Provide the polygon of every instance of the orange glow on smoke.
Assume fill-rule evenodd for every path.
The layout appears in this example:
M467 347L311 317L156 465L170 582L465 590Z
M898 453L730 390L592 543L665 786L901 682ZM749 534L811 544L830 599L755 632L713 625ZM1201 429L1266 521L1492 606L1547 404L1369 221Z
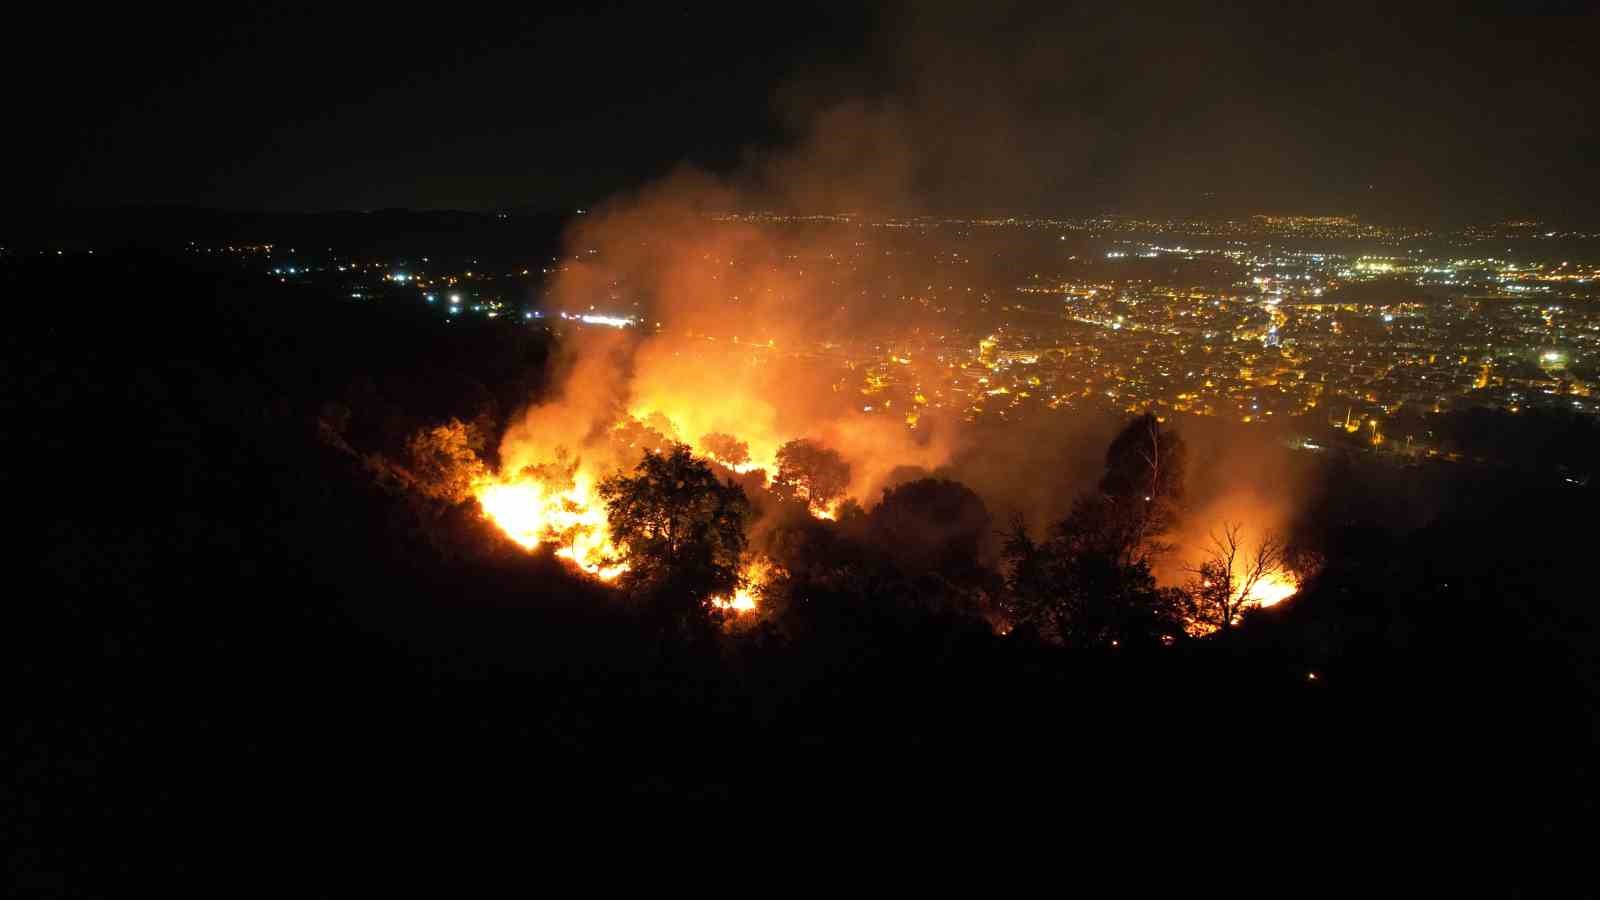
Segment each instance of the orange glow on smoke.
M658 416L670 422L677 433L674 437L688 444L698 457L717 459L700 441L705 435L713 433L728 433L748 446L749 459L736 465L718 462L741 475L761 470L769 484L777 474L777 453L784 440L777 435L770 408L751 410L751 418L740 422L737 418L746 411L747 404L729 403L724 396L713 403L710 398L687 395L671 405L670 413L663 408L668 392L661 384L652 384L655 404L638 406L629 413L631 417L642 422L649 422Z

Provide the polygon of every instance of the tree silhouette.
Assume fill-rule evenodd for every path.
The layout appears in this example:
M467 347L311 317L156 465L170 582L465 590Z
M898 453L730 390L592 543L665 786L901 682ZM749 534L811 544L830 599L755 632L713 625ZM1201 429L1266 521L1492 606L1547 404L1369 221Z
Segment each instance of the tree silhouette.
M624 588L648 600L657 611L677 620L705 618L709 611L709 598L732 592L739 583L739 562L746 545L744 526L751 508L741 487L720 481L706 462L693 456L689 447L678 443L664 453L647 453L631 473L619 473L604 480L597 489L607 508L612 540L625 547L629 568L620 579Z
M1095 518L1070 516L1055 525L1046 540L1034 541L1020 520L1014 523L1002 548L1006 575L1006 610L1014 626L1026 626L1048 639L1074 647L1115 646L1130 643L1148 643L1179 631L1178 608L1171 593L1158 590L1147 561L1126 562L1119 556L1117 543L1109 542ZM1090 502L1081 508L1100 511L1104 505Z
M1133 419L1110 443L1099 491L1078 497L1067 516L1053 525L1043 540L1034 540L1019 519L1008 533L1003 549L1007 586L1005 606L1013 624L1029 627L1047 638L1070 645L1093 646L1152 640L1177 632L1186 604L1175 593L1157 589L1151 570L1151 559L1171 548L1158 539L1176 524L1182 496L1186 450L1178 434L1164 429L1152 414Z
M1283 541L1275 535L1266 535L1252 551L1246 547L1241 537L1242 524L1224 522L1220 531L1211 533L1212 543L1208 557L1192 568L1187 590L1190 604L1189 619L1201 632L1229 631L1243 613L1260 605L1260 601L1254 596L1257 586L1268 576L1283 569Z
M850 467L838 452L810 440L796 439L782 446L777 454L778 472L774 480L774 488L782 495L805 502L813 508L821 509L842 495L850 480Z
M867 532L873 543L907 572L932 571L958 581L970 581L979 568L980 545L991 529L990 515L981 498L966 486L954 481L925 478L884 490L882 501L867 514Z
M1106 453L1106 472L1099 485L1108 507L1102 514L1102 522L1107 534L1116 534L1121 545L1118 551L1124 563L1147 562L1172 548L1159 539L1172 530L1179 518L1183 496L1187 448L1180 435L1164 428L1153 414L1146 413L1130 422L1111 442Z

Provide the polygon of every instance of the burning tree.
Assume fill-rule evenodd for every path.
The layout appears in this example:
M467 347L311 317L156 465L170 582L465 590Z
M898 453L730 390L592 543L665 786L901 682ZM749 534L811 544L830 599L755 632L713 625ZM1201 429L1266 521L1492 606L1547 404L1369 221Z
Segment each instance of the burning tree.
M1191 630L1202 633L1227 632L1246 611L1277 602L1282 596L1282 592L1271 588L1286 580L1283 573L1284 547L1281 538L1270 534L1263 538L1251 552L1241 538L1242 524L1235 522L1223 524L1220 532L1213 532L1209 557L1190 570L1191 577L1187 586Z
M612 430L610 440L622 459L636 458L645 453L665 450L676 443L669 423L662 416L654 415L648 422L630 416L617 423Z
M724 433L708 433L701 438L700 445L706 453L729 467L736 468L750 462L749 444L734 437Z
M602 481L597 490L606 507L611 537L626 549L629 567L620 581L627 590L650 599L659 612L678 620L701 618L709 611L711 597L732 595L740 586L740 561L746 546L745 523L751 508L741 487L720 481L706 461L694 457L688 445L676 444L664 453L647 453L631 473L618 473Z
M452 418L447 424L416 432L407 442L407 451L411 469L421 490L430 496L453 503L459 503L472 496L474 486L486 475L486 469L472 448L473 438L469 426Z
M782 494L804 501L813 509L823 510L842 495L849 484L851 473L850 466L838 452L810 440L798 439L781 446L776 456L778 471L774 479L774 488Z

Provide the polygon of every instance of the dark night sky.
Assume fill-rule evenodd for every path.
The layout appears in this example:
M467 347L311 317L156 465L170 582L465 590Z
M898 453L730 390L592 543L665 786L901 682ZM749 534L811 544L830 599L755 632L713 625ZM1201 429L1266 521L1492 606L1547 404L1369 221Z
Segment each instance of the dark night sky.
M1600 220L1596 181L1597 15L1580 3L1488 4L1395 11L1345 4L1213 8L990 3L875 6L746 3L681 11L666 4L588 4L580 11L530 3L518 14L454 4L295 9L40 6L10 13L8 144L19 157L14 205L77 206L159 203L274 209L528 206L551 209L587 204L690 163L724 173L801 140L813 113L850 100L893 111L892 127L914 152L919 206L1054 211L1215 206L1418 216L1536 215L1559 219Z

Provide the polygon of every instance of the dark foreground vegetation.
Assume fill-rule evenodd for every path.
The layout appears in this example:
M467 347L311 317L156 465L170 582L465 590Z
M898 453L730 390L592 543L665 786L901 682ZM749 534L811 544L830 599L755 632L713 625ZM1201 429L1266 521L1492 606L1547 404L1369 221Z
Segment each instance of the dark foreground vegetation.
M1594 493L1499 470L1460 469L1451 503L1419 528L1367 521L1335 491L1321 502L1317 573L1299 597L1205 640L1104 643L1020 628L1005 636L954 600L1000 576L972 560L919 556L915 539L883 542L885 580L830 593L776 626L734 633L678 631L543 553L526 553L500 537L472 508L392 489L357 448L402 449L408 436L450 418L495 427L541 391L546 340L511 324L438 322L238 279L143 255L7 264L2 285L15 313L4 338L12 566L4 632L13 693L5 852L14 878L34 893L117 894L138 879L378 860L404 846L524 842L523 859L554 847L529 835L550 828L581 844L625 847L639 832L809 867L817 851L777 838L767 822L786 822L817 840L882 823L874 845L888 856L899 839L957 857L983 838L1010 845L1012 855L973 861L1009 872L1060 869L1024 843L1071 855L1090 834L1154 859L1211 846L1219 872L1281 840L1338 850L1346 875L1401 857L1440 883L1570 894L1571 864L1592 852L1597 708ZM905 536L919 507L959 520L970 503L960 491L914 487L874 527Z

